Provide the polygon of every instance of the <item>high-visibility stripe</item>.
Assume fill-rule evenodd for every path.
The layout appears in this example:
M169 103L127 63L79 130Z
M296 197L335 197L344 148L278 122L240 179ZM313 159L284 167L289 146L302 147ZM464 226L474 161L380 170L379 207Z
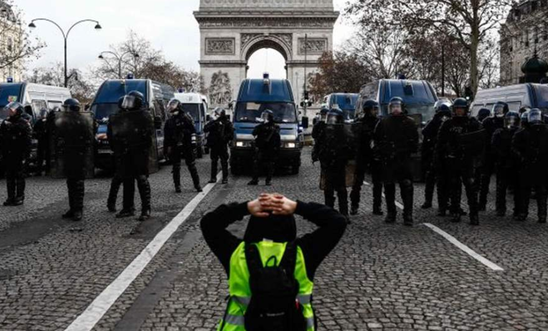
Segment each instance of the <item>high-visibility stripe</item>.
M245 320L244 316L240 315L227 315L225 319L223 320L228 324L241 326L245 325Z
M310 304L311 302L311 295L298 295L297 298L300 304Z
M235 296L233 296L232 299L233 300L243 305L248 306L250 302L251 298L252 297Z
M314 328L315 324L314 323L314 317L310 317L312 318L306 318L307 329Z

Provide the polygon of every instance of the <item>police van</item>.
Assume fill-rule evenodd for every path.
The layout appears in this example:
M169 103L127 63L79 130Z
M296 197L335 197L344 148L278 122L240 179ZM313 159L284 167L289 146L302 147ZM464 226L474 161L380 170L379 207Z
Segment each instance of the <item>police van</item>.
M109 145L107 134L107 128L109 116L119 111L118 100L131 91L139 91L145 96L145 102L153 115L156 129L156 142L158 161L165 158L163 149L164 135L163 129L165 122L168 118L167 104L174 96L174 90L171 86L147 79L128 79L126 80L108 80L102 83L91 105L90 111L94 114L96 120L99 126L96 137L97 145L97 154L95 158L95 167L103 169L112 169L113 165L112 152Z
M356 93L334 93L328 95L323 98L322 106L325 106L330 109L336 105L343 111L346 123L350 123L354 120L355 116L355 112L356 104L360 95Z
M274 115L274 122L279 126L282 144L276 165L276 169L285 168L290 170L292 174L298 174L301 164L301 152L304 142L303 129L307 128L308 119L304 118L301 126L290 82L285 79L270 79L267 73L262 79L247 79L242 82L234 108L233 120L235 132L231 150L231 157L230 162L232 173L238 175L244 171L252 168L254 152L254 138L252 134L253 130L261 121L261 114L266 110L271 110Z
M362 86L356 105L356 117L363 117L363 103L369 99L375 100L379 103L381 110L380 117L388 116L388 104L393 97L399 97L403 99L408 116L414 119L419 129L419 136L422 142L422 135L420 133L424 125L434 117L434 106L438 98L434 89L429 82L421 80L391 79L381 79ZM423 173L421 165L420 153L417 153L412 156L412 170L415 180L423 180Z
M61 107L64 101L72 97L69 89L64 87L53 86L23 82L17 83L4 83L0 84L0 110L11 102L18 102L25 106L25 112L30 118L30 124L33 126L37 121L41 119L40 112L43 109L51 110L57 107ZM33 138L31 148L30 163L34 164L37 157L37 140ZM0 123L6 118L1 118L6 115L0 112Z
M71 94L68 88L23 82L18 83L4 83L0 84L0 108L3 108L11 102L18 102L26 106L25 111L32 119L31 124L34 124L40 117L40 112L42 109L46 109L50 110L61 106L65 100L71 98Z
M522 107L529 107L542 109L544 113L548 112L548 85L544 84L539 84L527 83L489 89L479 90L471 106L471 116L477 116L480 109L484 108L491 109L495 103L500 101L508 103L510 110L517 112Z
M175 98L181 102L186 112L191 115L194 120L197 140L197 157L202 159L204 152L205 145L204 130L209 103L206 96L196 93L175 93Z

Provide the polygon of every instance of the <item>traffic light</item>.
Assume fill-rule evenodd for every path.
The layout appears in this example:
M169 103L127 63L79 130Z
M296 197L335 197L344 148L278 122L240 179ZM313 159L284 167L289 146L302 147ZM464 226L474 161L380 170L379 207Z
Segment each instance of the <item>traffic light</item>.
M474 99L474 93L471 88L471 86L470 88L469 86L465 88L465 96L468 101L473 101Z

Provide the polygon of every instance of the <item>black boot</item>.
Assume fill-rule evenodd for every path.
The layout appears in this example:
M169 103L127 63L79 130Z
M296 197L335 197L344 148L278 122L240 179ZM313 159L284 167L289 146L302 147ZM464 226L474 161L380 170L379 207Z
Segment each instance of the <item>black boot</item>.
M116 205L117 197L120 187L122 183L122 179L114 174L114 176L112 180L107 201L107 207L110 213L111 212L116 212Z
M473 215L471 212L470 217L470 225L474 225L475 226L479 225L479 218L478 214L473 213Z
M446 208L439 208L437 216L441 217L445 217L447 213L447 212Z
M142 221L147 219L150 217L151 209L151 191L150 184L146 176L139 176L137 183L142 205L141 206L141 217L138 219Z
M247 185L251 186L255 186L258 185L258 180L257 178L253 178Z
M422 206L420 207L423 209L428 209L432 208L432 203L430 202L424 202Z
M212 161L211 164L211 171L210 180L208 183L212 184L217 182L217 178L216 180L217 174L217 161Z
M150 219L151 215L151 211L149 210L144 210L140 212L142 213L141 214L138 220L141 222L145 221L149 219Z
M61 216L64 219L74 218L74 194L75 196L74 188L74 184L71 179L67 179L67 188L68 194L69 210Z
M178 167L175 163L173 166L172 172L174 185L176 193L180 193L182 192L181 190L180 171L180 164Z
M413 219L412 215L408 214L404 214L403 219L403 224L406 226L413 226Z
M8 179L6 180L7 188L7 196L8 194L7 200L2 204L5 206L13 206L15 201L16 191L16 184L14 179Z
M457 212L452 213L452 217L451 222L455 223L459 223L461 221L461 217L462 217L460 212L457 211Z
M381 216L384 215L384 214L380 206L374 206L373 209L373 215Z
M75 193L73 200L74 206L73 205L74 213L73 220L76 221L81 221L83 217L83 209L85 190L85 184L83 179L79 179L74 183L74 187Z
M16 181L16 195L15 200L13 205L16 206L22 205L24 203L25 195L25 191L26 183L24 178L18 178Z
M385 223L395 223L396 221L397 213L395 212L391 212L389 211L385 219Z
M357 215L358 213L358 211L359 207L354 205L352 207L351 205L350 214L351 215Z
M116 218L123 218L130 217L135 215L134 199L135 183L135 178L126 178L123 182L124 186L123 191L123 208L116 216Z

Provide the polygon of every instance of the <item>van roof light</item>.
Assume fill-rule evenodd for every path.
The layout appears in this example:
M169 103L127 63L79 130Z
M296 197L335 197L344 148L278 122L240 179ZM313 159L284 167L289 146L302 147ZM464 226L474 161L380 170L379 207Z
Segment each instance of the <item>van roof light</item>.
M132 80L130 79L134 79L134 77L133 73L128 73L127 78L127 79Z
M7 83L13 83L14 81L13 77L8 77L7 79Z

